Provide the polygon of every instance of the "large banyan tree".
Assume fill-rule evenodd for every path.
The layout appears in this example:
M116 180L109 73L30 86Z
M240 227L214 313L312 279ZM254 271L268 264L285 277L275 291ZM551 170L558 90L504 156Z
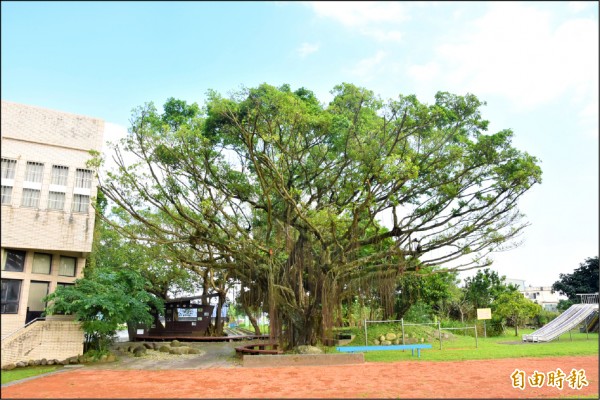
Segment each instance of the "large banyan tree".
M204 107L169 98L161 113L150 103L134 111L128 136L115 149L116 170L101 179L101 189L128 218L111 222L129 237L163 246L170 259L191 270L241 282L244 302L264 301L271 322L271 334L288 346L314 343L329 336L340 314L342 301L366 291L378 291L383 303L393 305L397 279L436 266L439 271L484 267L490 264L489 253L512 246L526 224L517 208L518 199L542 178L537 158L511 147L512 132L506 129L490 135L479 111L483 103L473 95L459 96L440 91L432 105L422 104L413 96L399 96L396 100L382 101L370 91L347 83L334 87L332 102L323 106L310 90L262 85L225 97L210 91Z

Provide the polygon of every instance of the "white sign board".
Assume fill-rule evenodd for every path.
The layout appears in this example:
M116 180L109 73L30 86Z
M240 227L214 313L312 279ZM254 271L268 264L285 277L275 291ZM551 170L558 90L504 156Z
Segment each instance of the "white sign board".
M178 321L196 321L197 319L197 309L195 308L178 308L177 311L178 317Z
M491 319L491 309L489 308L480 308L482 309L477 309L477 319L480 320L487 320Z

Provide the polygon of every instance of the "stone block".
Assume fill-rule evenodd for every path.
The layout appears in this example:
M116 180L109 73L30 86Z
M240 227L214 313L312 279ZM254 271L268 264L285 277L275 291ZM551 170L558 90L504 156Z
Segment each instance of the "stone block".
M179 355L184 354L188 354L189 350L189 348L187 347L172 347L169 352L171 354L175 354Z
M296 349L299 354L322 354L323 352L320 348L313 346L308 346L304 345L302 346L298 346Z

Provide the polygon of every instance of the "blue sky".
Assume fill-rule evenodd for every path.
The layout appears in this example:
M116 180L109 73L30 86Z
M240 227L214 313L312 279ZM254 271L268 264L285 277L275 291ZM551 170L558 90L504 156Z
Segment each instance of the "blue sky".
M472 93L488 103L482 113L490 122L490 132L510 128L515 132L514 145L542 159L543 183L534 187L519 203L530 224L520 248L495 255L493 268L509 278L525 279L528 285L550 285L563 273L571 273L585 258L598 255L599 190L598 129L598 6L597 2L397 2L365 3L355 2L7 2L1 2L1 99L102 118L107 122L107 138L113 139L126 130L132 109L152 100L159 107L169 96L202 104L208 88L224 93L266 82L277 86L284 83L313 90L322 102L331 100L330 89L343 81L366 87L386 99L413 93L423 102L432 102L437 90L461 94Z

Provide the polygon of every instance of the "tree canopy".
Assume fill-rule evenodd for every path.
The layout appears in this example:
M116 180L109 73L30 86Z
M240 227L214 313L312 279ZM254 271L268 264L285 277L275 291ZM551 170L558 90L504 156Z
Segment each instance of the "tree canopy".
M161 300L147 292L148 283L137 271L127 268L115 270L104 267L97 267L86 273L86 277L76 280L73 286L58 287L56 291L47 296L44 301L49 302L46 310L46 314L73 314L81 323L86 336L86 350L94 350L105 351L119 325L132 321L149 324L154 320L150 312L151 307L161 310L163 305Z
M572 274L559 274L560 279L555 282L552 287L552 291L557 291L561 294L566 295L571 302L576 302L579 300L576 295L579 294L587 294L598 293L599 289L599 261L598 256L587 258L584 262L580 263L579 268L576 268Z
M486 268L486 269L477 271L476 276L465 278L465 295L467 300L472 304L475 309L480 308L487 308L502 294L508 292L514 292L518 289L513 285L506 285L504 276L499 276L497 272Z
M511 147L512 130L487 133L488 122L480 116L481 101L473 95L460 96L444 92L436 93L434 105L423 104L412 95L384 101L366 89L345 83L333 88L333 100L327 105L321 104L310 90L266 85L242 90L226 98L211 90L204 107L169 98L161 112L151 103L135 109L129 134L114 151L118 169L101 180L101 190L129 217L110 223L129 237L163 247L165 256L185 268L200 272L210 271L222 280L235 279L252 295L248 301L262 299L268 306L272 334L290 345L312 343L329 335L343 299L378 285L393 295L399 278L408 274L422 274L426 267L440 267L436 271L457 271L488 266L490 252L509 248L527 225L517 207L518 199L542 178L537 158Z
M495 302L493 312L498 316L505 318L514 324L515 330L515 336L518 336L518 326L528 319L533 317L541 312L541 306L524 297L519 291L503 292L498 297Z

